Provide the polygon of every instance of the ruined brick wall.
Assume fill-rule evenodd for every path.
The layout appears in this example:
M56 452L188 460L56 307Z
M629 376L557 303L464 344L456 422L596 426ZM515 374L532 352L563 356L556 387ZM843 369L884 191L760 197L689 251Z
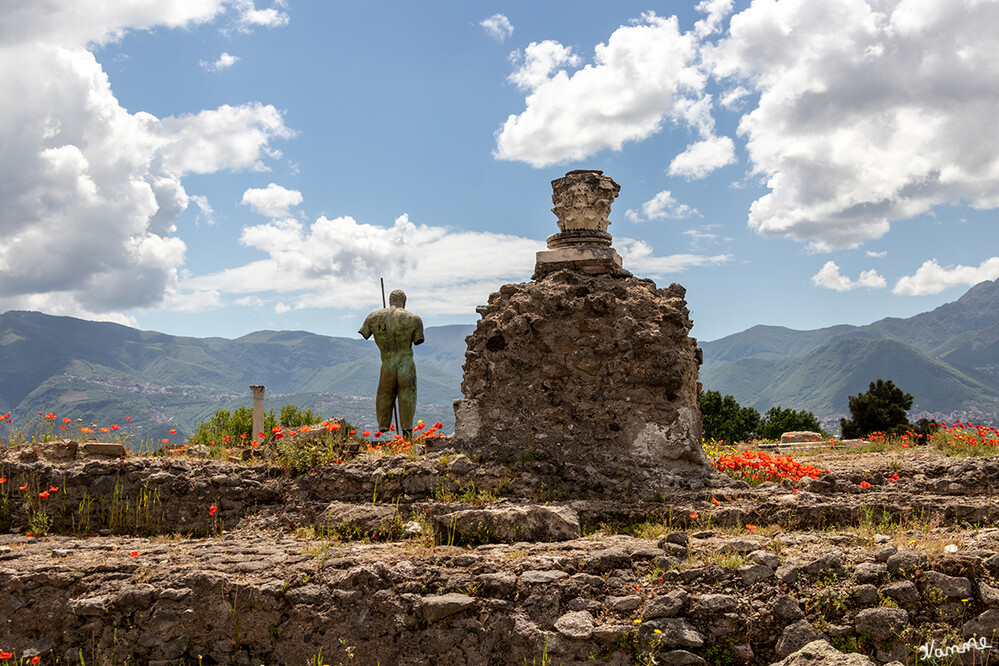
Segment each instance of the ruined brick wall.
M533 282L504 286L477 310L482 317L469 339L462 388L465 399L456 402L456 441L458 447L495 460L537 454L579 471L580 479L601 480L620 490L622 483L637 491L676 481L668 473L704 471L707 466L701 446L701 426L696 383L701 354L694 339L687 336L692 326L680 284L659 290L652 280L616 275L592 275L565 269Z

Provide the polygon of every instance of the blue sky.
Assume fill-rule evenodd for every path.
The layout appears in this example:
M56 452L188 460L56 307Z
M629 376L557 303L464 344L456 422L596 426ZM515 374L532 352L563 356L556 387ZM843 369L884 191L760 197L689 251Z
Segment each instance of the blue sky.
M179 335L236 337L265 327L353 337L366 312L381 305L378 278L409 293L409 306L429 325L476 322L475 308L503 283L527 281L546 236L556 231L549 181L575 168L601 169L623 186L611 216L615 246L635 275L685 285L696 337L709 341L761 323L803 329L908 316L958 298L971 284L999 277L996 209L999 204L999 36L999 2L815 0L667 2L317 2L256 0L12 1L0 6L0 307L109 320Z

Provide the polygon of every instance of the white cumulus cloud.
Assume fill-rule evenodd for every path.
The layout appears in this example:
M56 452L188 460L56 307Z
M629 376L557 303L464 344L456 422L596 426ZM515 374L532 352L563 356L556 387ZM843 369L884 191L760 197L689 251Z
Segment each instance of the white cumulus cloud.
M937 3L912 0L821 0L772 2L757 1L731 19L729 33L706 55L716 75L759 94L759 102L740 122L739 133L745 138L753 172L765 181L770 192L753 203L749 215L749 226L766 236L785 236L807 242L815 249L848 248L885 235L893 221L910 218L940 204L967 203L979 208L999 207L999 135L993 126L999 112L999 3L970 0Z
M723 20L733 11L733 0L701 0L696 7L696 10L705 14L705 18L698 21L695 25L694 31L697 37L703 38L708 36L721 30Z
M699 179L705 177L715 170L736 162L734 142L727 136L718 137L714 136L707 139L691 144L670 163L668 170L669 175L682 176L691 179Z
M873 269L861 272L859 277L855 282L840 273L840 268L836 262L830 260L825 263L818 273L811 278L812 282L816 286L841 292L849 291L860 287L876 289L885 288L887 284L884 278Z
M669 190L658 192L651 200L645 202L642 206L641 215L635 211L630 209L625 212L626 217L635 222L641 222L644 216L644 220L679 219L699 215L697 210L685 204L681 204L674 198Z
M497 133L495 155L498 159L523 161L536 167L585 158L605 148L620 149L625 142L642 140L658 132L666 119L682 122L703 132L713 126L703 93L706 77L696 66L697 49L693 36L679 32L677 17L663 18L649 12L635 24L618 28L607 41L595 47L593 61L570 75L564 68L549 72L543 80L533 81L523 113L509 116Z
M480 22L479 25L484 28L488 35L501 44L514 33L514 27L506 16L502 14L494 14L494 15Z
M428 314L467 312L485 301L489 294L510 281L527 279L533 271L536 252L545 248L542 241L488 232L470 232L412 223L407 215L400 215L390 227L360 223L351 217L319 218L307 226L293 219L282 219L244 228L240 242L259 251L265 256L257 261L209 275L193 277L183 283L182 289L194 291L215 290L244 299L250 295L263 299L268 295L283 294L281 303L293 309L321 307L362 308L371 306L381 276L390 284L403 285L416 296L412 303ZM239 300L248 304L257 301Z
M101 45L116 41L130 30L144 30L156 27L186 27L211 21L226 10L225 0L146 0L78 2L62 0L5 0L2 7L3 19L0 23L0 45L15 45L33 42L57 43L69 48L84 48L90 43Z
M999 257L993 257L984 261L978 266L968 266L960 265L945 267L941 267L935 259L926 260L913 275L900 278L893 289L893 293L904 295L921 295L936 294L955 286L972 286L980 282L994 280L999 278Z
M219 72L224 71L232 67L240 58L232 55L227 52L223 52L216 61L212 62L201 60L198 64L204 69L213 72Z
M527 46L522 54L519 50L511 53L511 62L518 65L518 69L509 76L508 80L523 90L533 90L549 80L553 72L564 66L575 68L581 64L581 58L573 53L571 49L555 41L547 40L539 43L533 42Z
M253 0L234 0L232 4L238 15L237 21L240 32L251 32L253 28L258 27L272 28L286 26L290 21L290 16L285 12L280 10L285 7L285 3L281 0L274 2L272 7L261 9L257 9Z
M285 217L289 215L289 209L302 203L303 198L300 192L296 190L290 190L271 182L266 188L258 189L250 188L245 191L241 201L242 205L248 205L261 215L274 218Z

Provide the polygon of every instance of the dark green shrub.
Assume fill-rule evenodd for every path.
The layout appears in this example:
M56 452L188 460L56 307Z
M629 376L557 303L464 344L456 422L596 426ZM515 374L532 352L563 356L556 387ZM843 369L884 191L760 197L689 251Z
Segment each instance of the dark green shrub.
M699 396L703 429L702 436L706 439L711 439L733 443L737 441L745 441L753 438L760 421L760 415L754 408L741 406L731 395L722 396L718 391L706 391Z
M842 438L847 439L862 437L874 432L881 432L887 434L901 434L912 428L907 414L913 403L913 396L896 387L892 381L879 379L870 384L868 392L849 397L849 409L852 419L841 419Z

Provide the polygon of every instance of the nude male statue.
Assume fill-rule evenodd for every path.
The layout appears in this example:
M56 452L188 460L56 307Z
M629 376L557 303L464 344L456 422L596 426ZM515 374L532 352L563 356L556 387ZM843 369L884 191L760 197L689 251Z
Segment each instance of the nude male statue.
M392 408L397 396L399 404L399 431L406 438L411 437L416 404L417 388L416 368L413 357L412 344L418 345L424 342L423 324L420 317L404 309L407 294L400 290L394 290L389 297L389 307L370 312L358 333L366 340L373 334L380 352L382 364L376 398L376 413L379 429L388 432L392 418Z

